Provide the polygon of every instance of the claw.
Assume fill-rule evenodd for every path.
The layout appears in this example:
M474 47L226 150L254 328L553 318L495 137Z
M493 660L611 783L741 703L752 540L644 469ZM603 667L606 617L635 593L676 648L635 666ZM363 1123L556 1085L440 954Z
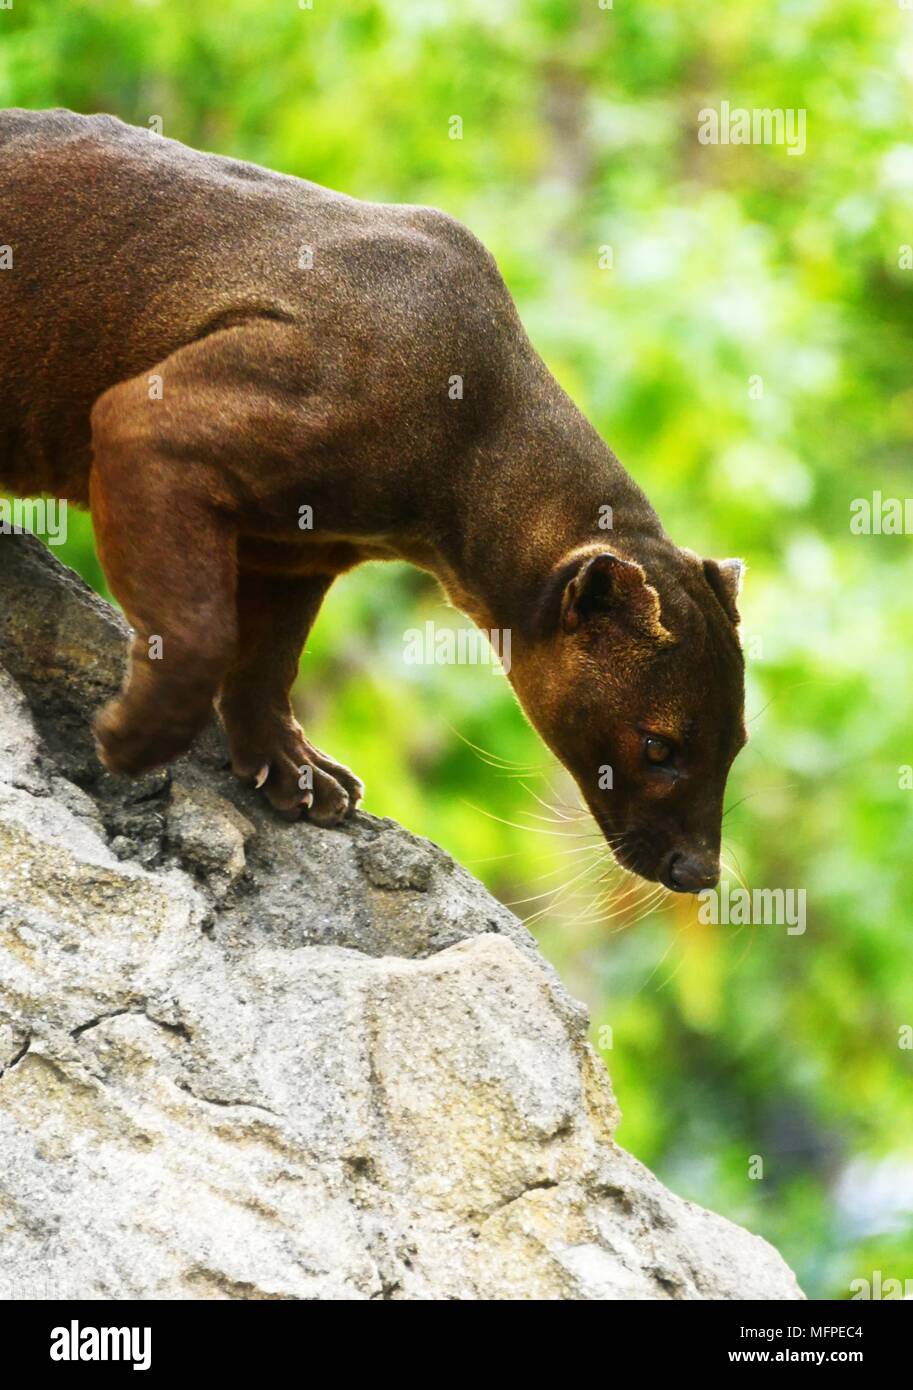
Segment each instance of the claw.
M267 762L260 770L257 774L254 783L254 787L258 790L262 788L268 777L270 769L270 766Z

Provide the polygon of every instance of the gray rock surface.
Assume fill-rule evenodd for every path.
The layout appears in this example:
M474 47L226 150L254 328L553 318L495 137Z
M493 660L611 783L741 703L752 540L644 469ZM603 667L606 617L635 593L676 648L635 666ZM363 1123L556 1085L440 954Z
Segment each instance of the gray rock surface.
M340 831L282 823L224 770L224 752L215 729L175 766L133 782L111 778L95 760L89 728L92 712L119 685L125 629L120 619L29 536L0 536L0 1295L15 1298L528 1299L792 1299L802 1297L790 1271L766 1242L672 1194L612 1141L617 1114L607 1073L586 1041L586 1019L520 922L436 846L365 814Z

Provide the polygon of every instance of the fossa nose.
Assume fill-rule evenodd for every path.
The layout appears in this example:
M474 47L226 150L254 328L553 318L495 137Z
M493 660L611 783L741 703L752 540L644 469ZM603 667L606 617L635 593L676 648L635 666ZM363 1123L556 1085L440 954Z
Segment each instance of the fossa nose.
M720 877L720 866L718 856L706 852L673 850L664 859L660 867L659 877L664 886L676 892L694 893L715 886Z

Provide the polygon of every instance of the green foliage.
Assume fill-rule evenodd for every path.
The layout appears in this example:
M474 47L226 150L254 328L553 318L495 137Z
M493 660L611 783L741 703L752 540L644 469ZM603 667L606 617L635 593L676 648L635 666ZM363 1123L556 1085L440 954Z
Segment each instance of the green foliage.
M313 9L256 0L18 1L0 16L0 103L110 111L143 126L160 115L166 135L276 167L367 198L434 203L466 221L494 251L546 361L645 488L675 539L703 553L748 559L743 622L749 647L751 743L733 770L725 828L729 861L750 884L807 889L808 931L702 925L691 901L607 898L586 825L540 805L573 803L573 793L516 710L504 681L484 667L410 667L403 663L403 630L429 619L452 623L430 581L408 570L368 568L344 580L330 596L303 662L299 705L314 740L357 768L369 786L367 805L437 839L531 918L550 957L614 1039L608 1058L625 1115L619 1138L677 1189L771 1237L815 1296L847 1297L851 1278L913 1276L913 1053L899 1046L900 1028L913 1023L910 958L913 790L901 789L899 768L913 762L913 544L910 537L850 534L851 499L911 494L913 271L901 268L900 248L913 242L912 12L856 0L674 0L601 9L595 0L313 0ZM698 144L698 111L726 100L734 106L806 109L807 153L796 158L781 146ZM64 558L101 586L88 524L76 526ZM463 117L463 139L448 138L451 115ZM763 1157L763 1180L749 1178L751 1155ZM614 269L600 269L602 246L613 247Z

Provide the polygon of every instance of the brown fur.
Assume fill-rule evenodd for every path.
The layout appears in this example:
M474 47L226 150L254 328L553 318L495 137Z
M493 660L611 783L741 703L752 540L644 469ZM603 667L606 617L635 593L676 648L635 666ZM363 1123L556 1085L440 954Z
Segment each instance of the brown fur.
M742 741L742 658L735 630L738 571L681 551L668 539L646 498L556 383L531 346L492 258L462 225L433 209L363 203L295 178L193 150L104 116L13 111L0 114L0 241L13 247L14 268L0 273L1 357L0 483L19 494L43 492L91 506L101 563L136 633L124 692L97 721L99 751L110 769L134 773L184 752L217 701L238 774L258 780L277 809L331 823L353 808L362 790L357 778L308 744L288 705L302 647L333 577L370 558L406 559L435 573L452 599L484 628L512 631L512 683L533 724L574 775L622 863L673 888L716 879L721 800L728 767ZM644 760L644 737L652 732L676 741L675 764L659 769ZM615 511L612 532L597 527L605 503ZM313 507L314 530L299 529L300 507ZM600 789L598 771L613 766L614 790ZM162 660L148 659L152 636L162 639ZM450 399L454 376L463 378L463 399Z

